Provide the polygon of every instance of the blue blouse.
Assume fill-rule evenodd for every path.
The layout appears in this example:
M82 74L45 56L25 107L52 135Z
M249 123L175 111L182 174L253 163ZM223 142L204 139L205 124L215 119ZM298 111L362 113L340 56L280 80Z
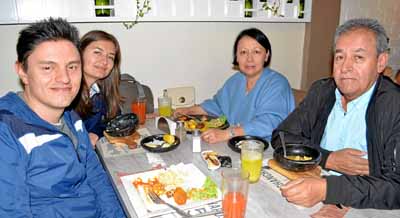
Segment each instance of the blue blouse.
M246 135L258 136L268 140L271 139L272 132L287 116L295 108L295 101L289 83L283 75L268 68L264 68L264 70L251 91L247 93L246 88L247 81L245 75L240 72L236 73L227 80L223 86L212 99L206 100L200 105L208 114L218 116L225 115L231 126L235 126L239 125L243 128Z
M85 117L82 118L83 121L86 128L89 133L93 133L96 134L100 139L103 135L103 132L106 128L105 118L107 113L107 105L105 100L102 94L101 93L100 89L96 83L95 83L91 86L90 91L90 99L93 109L92 107L92 112L89 116Z

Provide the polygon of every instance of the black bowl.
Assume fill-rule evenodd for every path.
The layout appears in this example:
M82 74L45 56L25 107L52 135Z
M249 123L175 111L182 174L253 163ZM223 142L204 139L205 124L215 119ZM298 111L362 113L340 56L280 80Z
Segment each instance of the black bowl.
M308 146L300 144L286 144L286 150L287 156L293 155L306 156L311 157L311 160L306 161L298 160L292 160L284 157L283 147L281 146L275 149L273 154L273 158L278 162L281 167L290 171L300 172L310 170L318 166L321 160L321 153L315 148Z
M241 152L241 148L239 146L241 141L250 140L254 140L261 141L264 145L264 150L266 150L268 148L269 144L270 143L262 138L256 136L244 135L245 136L240 136L232 137L232 138L228 140L228 146L234 151L239 153Z
M120 115L111 120L107 123L105 132L109 135L115 137L123 137L128 136L134 133L136 130L139 121L137 115L133 113L130 113L126 114Z

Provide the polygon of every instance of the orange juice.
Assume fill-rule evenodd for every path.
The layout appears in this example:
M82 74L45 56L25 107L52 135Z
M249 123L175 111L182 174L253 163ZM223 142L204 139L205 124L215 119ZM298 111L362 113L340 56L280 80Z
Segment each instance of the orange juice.
M134 113L138 116L139 120L139 124L143 125L144 123L145 125L146 115L146 102L144 101L134 101L131 105L131 109L133 113Z
M240 192L229 192L224 195L222 204L223 210L224 218L243 218L245 217L246 205L246 199L244 195Z

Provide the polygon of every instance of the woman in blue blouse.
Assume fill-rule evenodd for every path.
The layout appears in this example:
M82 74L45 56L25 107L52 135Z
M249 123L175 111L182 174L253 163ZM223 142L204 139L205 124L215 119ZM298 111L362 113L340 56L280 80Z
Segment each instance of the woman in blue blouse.
M241 32L236 39L233 52L233 65L240 70L228 79L223 86L212 99L205 100L202 104L186 108L180 108L175 111L175 114L203 114L217 116L225 115L231 126L228 130L210 129L202 133L202 139L209 143L215 143L227 140L232 137L242 135L249 135L258 136L270 140L272 132L277 126L295 107L295 103L291 88L286 78L279 73L267 67L270 62L272 54L270 42L266 36L258 29L252 28Z
M112 35L106 32L98 30L87 32L80 40L81 43L80 48L83 61L83 76L80 94L76 100L74 107L82 119L89 134L92 143L94 146L98 139L103 136L103 132L106 126L106 122L116 116L120 113L120 106L121 98L119 92L121 51L117 39Z

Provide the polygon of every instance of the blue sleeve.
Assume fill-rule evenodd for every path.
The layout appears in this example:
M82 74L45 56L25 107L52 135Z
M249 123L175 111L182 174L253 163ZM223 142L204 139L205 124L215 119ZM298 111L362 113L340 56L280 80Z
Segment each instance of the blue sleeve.
M288 115L294 109L295 105L294 97L290 86L288 82L284 77L279 75L275 77L271 80L265 83L259 90L257 99L254 103L253 107L255 107L255 116L249 121L240 124L244 130L245 134L259 136L266 139L271 140L272 132Z
M25 150L16 138L12 135L10 130L2 123L0 123L0 176L0 217L11 217L15 218L26 217L32 217L30 206L30 197L28 185L26 183L26 171L27 155Z
M258 136L270 140L273 131L288 115L295 108L295 103L291 88L286 78L280 74L267 68L265 68L253 89L248 93L246 93L246 77L240 73L236 73L227 80L224 85L213 98L202 102L201 107L209 114L219 116L223 114L227 116L228 120L231 125L239 125L243 128L246 135Z
M208 99L206 100L202 103L199 105L203 108L202 109L206 111L208 115L217 116L219 116L223 114L223 112L221 109L220 101L219 100L222 96L223 91L224 87L218 91L216 95L211 99Z
M105 124L101 122L101 115L99 114L95 114L93 115L87 119L84 120L84 125L87 127L88 131L88 132L96 134L100 139L103 135L103 131L106 129L106 125Z
M106 125L103 121L103 118L106 116L107 112L107 106L105 101L104 100L102 95L98 94L94 95L91 99L92 107L92 114L91 114L84 118L83 119L84 124L88 132L96 134L100 139L103 135L103 131L106 129Z
M102 212L102 217L106 218L111 217L116 218L125 217L125 216L118 199L109 179L91 145L89 138L87 136L87 149L88 153L87 158L87 178L89 183L96 192L97 196L97 201L98 205Z
M205 110L209 115L216 116L226 115L229 119L229 115L226 110L230 107L230 101L232 94L232 90L238 83L238 75L240 75L240 73L236 73L227 80L224 84L217 92L213 97L212 99L208 99L201 103L200 105L204 111Z

